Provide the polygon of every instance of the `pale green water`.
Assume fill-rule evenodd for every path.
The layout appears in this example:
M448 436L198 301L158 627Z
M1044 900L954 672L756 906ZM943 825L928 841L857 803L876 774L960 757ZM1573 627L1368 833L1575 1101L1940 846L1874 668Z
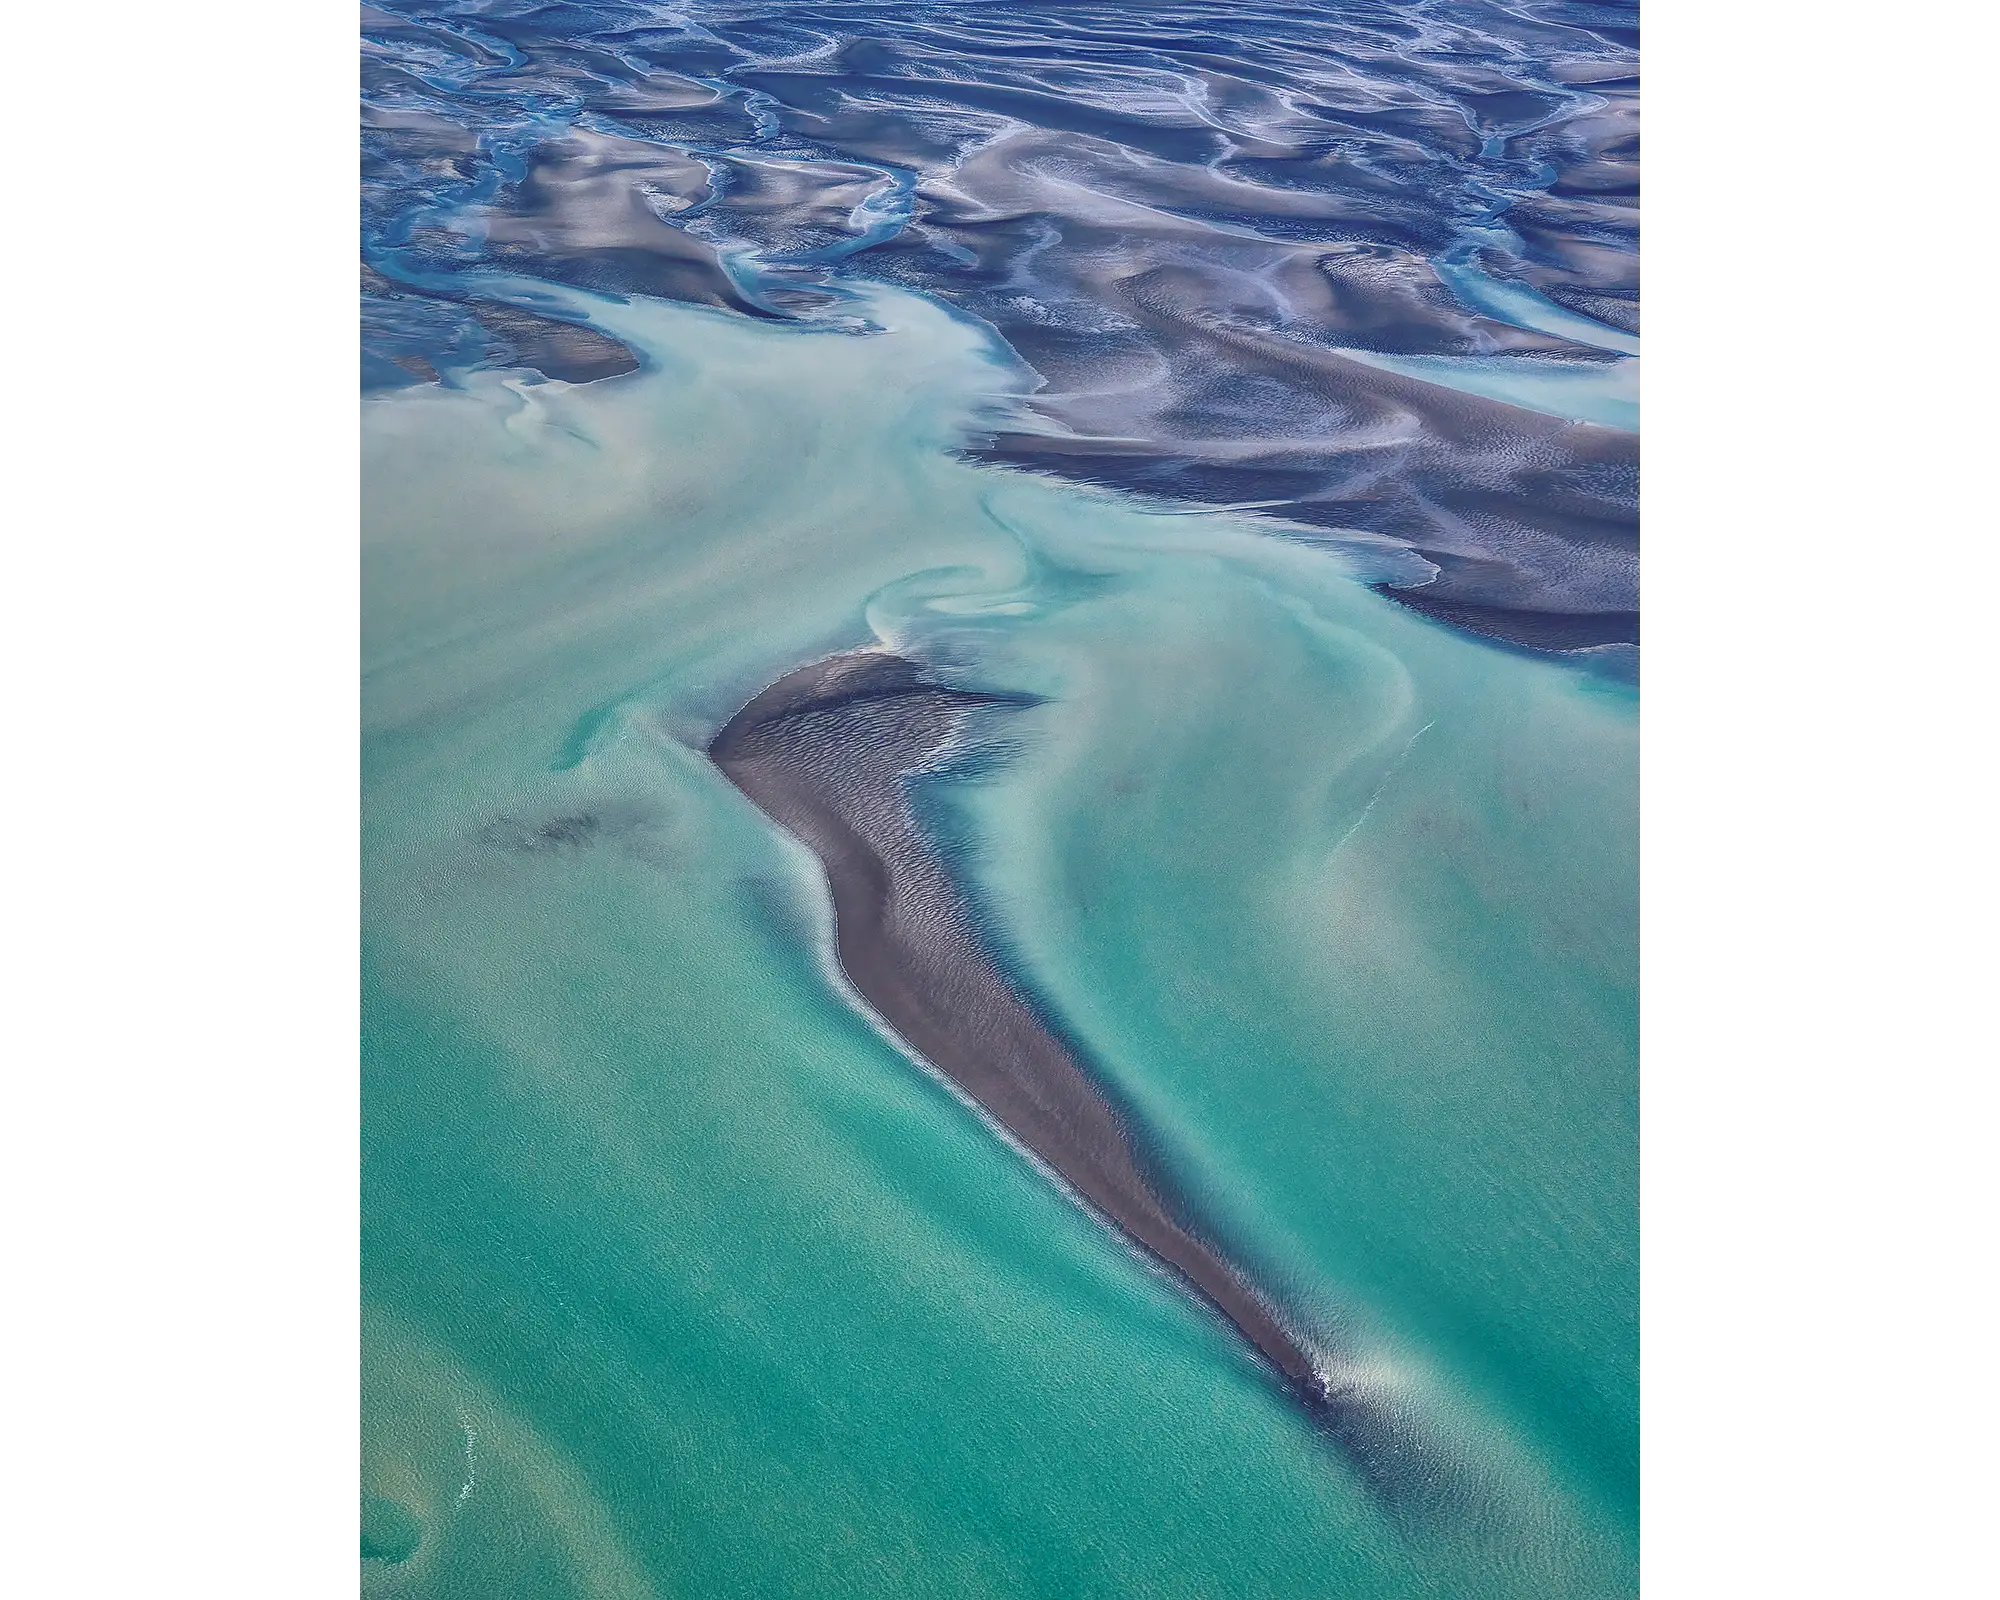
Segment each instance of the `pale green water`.
M961 419L1007 381L972 334L920 299L883 294L884 335L845 338L662 305L592 308L660 365L611 384L406 391L365 404L364 1585L379 1595L1616 1595L1636 1586L1635 913L1636 708L1629 693L1463 641L1368 594L1330 557L1220 518L1159 516L949 458ZM700 746L755 689L806 658L880 637L1049 699L1015 722L1012 760L933 796L968 847L997 935L1151 1128L1205 1215L1482 1486L1477 1514L1414 1527L1393 1522L1225 1331L882 1039L829 981L827 912L814 864L709 768Z

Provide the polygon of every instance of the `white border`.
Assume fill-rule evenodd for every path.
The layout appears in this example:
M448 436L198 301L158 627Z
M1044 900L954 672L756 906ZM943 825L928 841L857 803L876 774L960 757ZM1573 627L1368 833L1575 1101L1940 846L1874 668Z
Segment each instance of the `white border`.
M351 8L230 1L193 8L114 4L19 8L8 17L6 681L8 691L6 1152L9 1590L24 1595L352 1596L357 1574L357 684L354 15Z
M1650 1596L1958 1596L1990 1590L1992 1339L1982 1314L1990 1272L1994 1043L1977 1010L1993 981L1989 617L1996 600L1990 493L1968 480L1984 458L1987 192L1991 8L1703 4L1653 3L1644 55L1646 330L1644 753L1643 1298L1644 1577Z

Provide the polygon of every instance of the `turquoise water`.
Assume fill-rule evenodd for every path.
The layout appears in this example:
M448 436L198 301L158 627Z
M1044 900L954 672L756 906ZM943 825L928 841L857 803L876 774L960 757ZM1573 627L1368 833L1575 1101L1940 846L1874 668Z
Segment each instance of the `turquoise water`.
M568 302L647 357L641 373L579 388L488 373L368 399L364 432L364 1589L374 1595L1617 1595L1636 1587L1635 696L1573 668L1481 647L1395 608L1361 583L1389 557L1296 544L1250 518L1172 515L956 460L951 447L1018 386L979 331L922 299L882 289L861 307L881 330L863 337L656 303ZM1042 701L1007 726L1007 754L928 790L993 937L1148 1129L1160 1160L1329 1353L1441 1450L1460 1489L1435 1515L1386 1508L1219 1323L1066 1197L874 1026L839 981L819 869L706 762L706 738L762 685L809 658L875 640Z
M1599 364L1515 356L1456 356L1394 355L1349 349L1341 352L1348 360L1537 412L1637 433L1639 426L1640 357L1628 356Z

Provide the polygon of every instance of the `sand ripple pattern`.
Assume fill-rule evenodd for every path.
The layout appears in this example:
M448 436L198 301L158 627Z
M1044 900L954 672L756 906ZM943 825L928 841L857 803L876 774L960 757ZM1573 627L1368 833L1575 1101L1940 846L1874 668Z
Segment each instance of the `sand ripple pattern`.
M1398 597L1471 630L1549 649L1637 640L1637 31L1632 7L1420 1L1342 6L789 3L663 5L474 3L363 7L365 383L382 387L498 363L583 382L629 370L631 355L591 330L496 302L479 284L496 267L605 291L665 296L756 318L840 319L853 311L843 285L861 277L913 287L992 325L1033 372L1035 393L985 447L992 458L1184 502L1268 507L1295 527L1385 534L1422 553L1438 576Z

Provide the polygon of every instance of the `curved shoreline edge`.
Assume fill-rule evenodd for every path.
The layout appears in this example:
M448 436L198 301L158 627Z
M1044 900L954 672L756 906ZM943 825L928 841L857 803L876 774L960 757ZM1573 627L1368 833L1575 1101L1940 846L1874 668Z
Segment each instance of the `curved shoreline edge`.
M1239 1333L1316 1422L1330 1433L1376 1491L1397 1500L1423 1473L1388 1418L1351 1387L1335 1384L1240 1269L1203 1237L1149 1174L1124 1122L1067 1046L1035 1014L987 951L947 866L918 826L905 781L938 765L983 710L1029 703L1022 697L963 690L926 681L916 662L882 650L835 655L797 669L759 693L718 731L707 753L730 782L775 822L806 844L824 866L833 901L838 959L851 984L903 1042L962 1090L1061 1178L1077 1197L1182 1281Z

